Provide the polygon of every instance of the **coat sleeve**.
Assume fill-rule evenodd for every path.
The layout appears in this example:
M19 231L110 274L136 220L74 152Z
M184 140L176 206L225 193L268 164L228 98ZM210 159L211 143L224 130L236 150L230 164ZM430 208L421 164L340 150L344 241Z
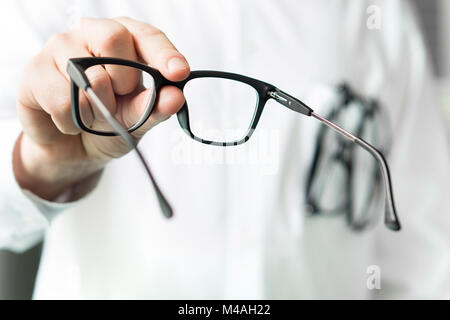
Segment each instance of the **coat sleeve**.
M13 26L13 30L1 30L2 43L6 44L0 51L0 68L1 72L0 83L0 147L2 151L0 159L0 249L7 249L18 252L24 251L33 246L42 239L52 219L67 208L75 205L76 201L72 202L71 195L75 194L80 195L87 194L82 185L78 185L61 195L53 202L46 201L26 190L22 190L17 183L13 172L12 157L15 143L21 132L20 124L16 114L16 97L20 77L27 62L32 56L39 52L45 41L52 33L65 31L67 27L64 23L64 11L56 8L62 4L47 7L53 10L58 10L61 14L54 14L49 17L57 17L54 21L50 19L36 23L36 19L41 18L33 10L33 6L39 6L36 1L0 1L0 19L4 25ZM89 180L89 186L94 185Z
M2 137L0 145L4 156L0 157L0 249L7 249L17 252L23 252L37 243L42 239L46 229L54 217L65 209L75 204L73 203L66 203L50 202L43 200L26 190L22 190L17 183L13 173L12 164L12 153L17 138L20 133L20 125L16 119L0 119L0 133Z

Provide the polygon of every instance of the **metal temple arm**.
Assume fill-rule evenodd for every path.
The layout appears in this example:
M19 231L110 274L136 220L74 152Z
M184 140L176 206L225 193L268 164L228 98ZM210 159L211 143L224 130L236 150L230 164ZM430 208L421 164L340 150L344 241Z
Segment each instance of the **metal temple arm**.
M396 231L400 231L401 227L396 211L393 194L391 177L389 168L387 162L384 157L383 154L374 147L362 139L353 135L335 124L322 117L316 113L312 112L311 116L317 119L326 125L347 138L370 153L374 157L377 162L382 173L385 189L385 216L384 220L386 226L390 229Z
M168 218L173 217L173 211L170 205L163 194L156 181L152 173L148 164L140 151L137 146L137 144L134 139L117 121L111 114L104 104L89 86L86 91L92 101L115 131L121 136L130 148L135 150L145 169L150 179L156 194L161 209L164 216Z
M367 151L374 157L377 162L382 173L385 189L385 209L384 222L386 227L394 231L399 231L401 227L396 211L393 194L391 177L388 165L382 153L374 147L362 139L353 135L334 123L324 118L316 113L304 103L297 99L277 89L274 91L269 92L269 96L276 100L276 101L292 110L315 118L342 135Z

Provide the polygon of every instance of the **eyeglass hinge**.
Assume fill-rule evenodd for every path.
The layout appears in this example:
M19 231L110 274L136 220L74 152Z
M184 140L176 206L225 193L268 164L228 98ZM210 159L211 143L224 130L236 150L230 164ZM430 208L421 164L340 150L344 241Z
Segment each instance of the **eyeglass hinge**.
M269 91L268 94L270 97L274 99L281 104L292 110L308 116L311 116L313 110L310 108L305 104L299 100L280 90L276 89L275 91Z

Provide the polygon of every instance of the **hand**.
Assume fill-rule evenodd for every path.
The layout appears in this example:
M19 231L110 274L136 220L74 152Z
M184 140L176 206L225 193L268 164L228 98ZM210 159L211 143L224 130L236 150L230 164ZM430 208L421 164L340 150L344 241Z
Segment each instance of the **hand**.
M20 86L17 104L17 108L23 131L16 143L13 158L15 176L21 187L29 190L45 199L51 200L69 187L98 173L112 158L119 157L130 151L119 137L104 137L82 132L74 124L71 113L70 88L70 79L66 71L67 60L74 57L107 56L145 62L158 70L168 79L174 81L182 80L189 75L189 66L185 59L161 31L145 23L126 18L114 19L82 19L70 32L55 35L47 43L42 51L30 61L25 70ZM148 121L134 134L137 139L158 123L167 119L178 111L185 101L181 90L172 86L165 86L160 92L158 102ZM113 70L97 67L96 80L101 83L108 83L104 90L114 95L120 88L125 75L116 75Z

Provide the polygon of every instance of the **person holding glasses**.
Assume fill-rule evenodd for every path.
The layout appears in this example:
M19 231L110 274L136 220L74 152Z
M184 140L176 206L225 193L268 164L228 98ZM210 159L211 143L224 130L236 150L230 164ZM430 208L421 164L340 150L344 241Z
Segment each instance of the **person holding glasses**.
M62 18L49 11L48 27L36 26L30 3L10 4L3 12L20 12L21 24L46 38L44 46L28 61L18 86L16 105L20 129L14 121L3 121L2 131L10 165L2 167L5 177L0 196L0 247L22 252L47 235L35 296L39 298L336 298L403 297L441 297L447 288L431 276L448 266L441 256L449 246L449 221L443 212L450 207L439 194L448 187L448 150L434 105L422 107L431 102L427 69L422 64L420 35L408 5L382 3L382 10L399 14L399 18L385 22L407 40L394 55L409 53L410 60L400 61L392 57L385 30L350 29L340 19L348 16L348 26L367 17L366 4L352 4L353 11L340 4L323 13L324 4L283 2L165 2L123 1L111 6L105 1L95 5L82 1L71 6L97 18L81 18L67 31L59 30ZM324 100L338 101L340 92L332 86L344 79L364 95L375 96L389 111L390 117L378 121L382 128L393 124L391 155L373 136L366 136L361 125L354 131L348 123L352 113L328 114ZM322 172L320 185L353 180L370 170L370 190L381 189L377 210L369 210L373 222L383 220L386 228L376 225L372 228L338 217L349 213L361 190L356 183L346 189L333 186L334 200L316 200L316 171ZM250 162L238 165L226 159L231 151L249 160L253 143L268 145L277 156L275 174L263 175L255 171ZM319 167L333 161L334 155L319 161L335 146L340 146L336 153L352 174L350 179L333 178ZM373 291L366 285L367 270L373 264L383 269L383 290ZM334 218L326 216L326 206L341 198L348 200ZM224 162L214 163L192 157L191 149L202 155L212 152ZM350 168L362 162L354 156L360 151L372 165L359 171ZM320 126L335 135L314 148L317 139L321 140ZM362 47L361 66L354 62L358 45ZM316 97L306 87L323 88ZM427 139L439 143L439 148L430 148ZM205 70L191 70L188 60ZM412 266L426 258L428 262L418 268ZM408 80L398 76L403 72L410 72ZM166 28L177 41L170 42ZM311 205L317 216L307 214ZM413 276L424 277L416 285ZM323 15L318 22L309 17ZM339 20L343 28L334 29ZM326 43L316 41L325 36ZM429 197L421 198L425 189Z

